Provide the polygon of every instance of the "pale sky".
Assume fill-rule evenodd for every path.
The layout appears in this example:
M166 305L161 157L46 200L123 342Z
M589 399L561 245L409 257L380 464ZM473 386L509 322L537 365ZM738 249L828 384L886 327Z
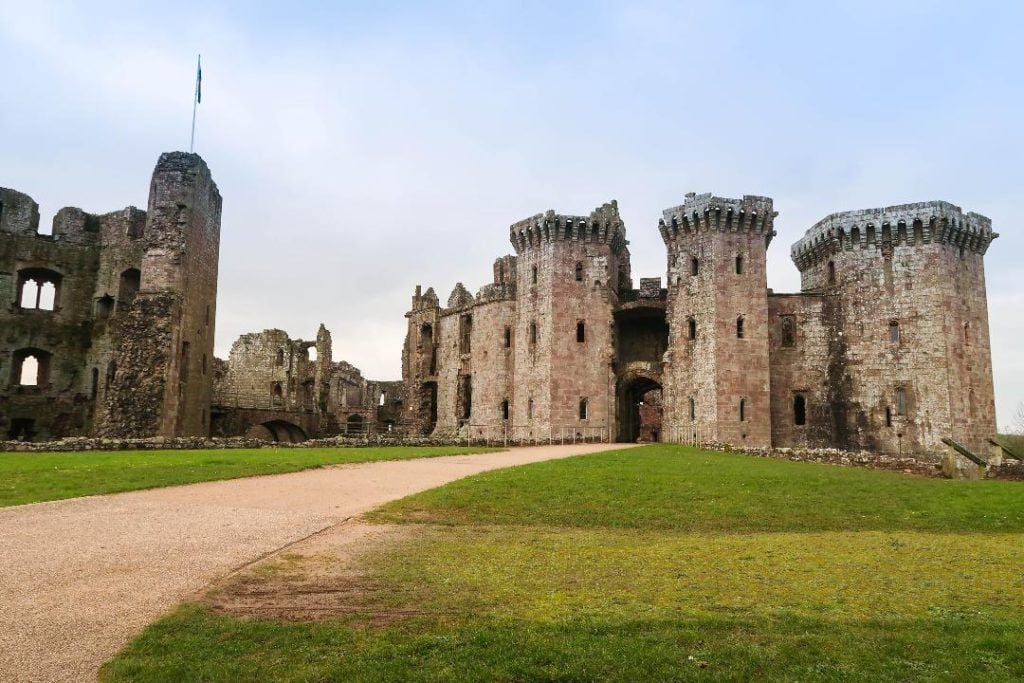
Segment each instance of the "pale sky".
M815 221L834 211L942 199L991 217L1000 236L986 256L997 409L1000 425L1007 425L1024 394L1024 361L1015 344L1024 337L1024 298L1019 261L1024 241L1012 207L1024 185L1024 75L1024 2L813 1L648 2L240 3L57 3L0 0L0 184L26 192L39 202L45 232L59 207L72 205L97 213L146 203L149 176L160 152L188 148L196 53L203 53L204 77L196 142L224 196L216 347L224 358L237 335L275 326L309 340L323 321L334 334L334 360L348 360L373 379L398 379L406 312L415 285L434 286L443 302L458 280L473 292L490 280L492 259L509 252L508 224L546 209L581 214L614 197L628 226L634 276L664 276L665 256L656 225L662 209L680 203L688 191L773 196L779 234L769 250L769 286L780 292L800 289L788 248Z

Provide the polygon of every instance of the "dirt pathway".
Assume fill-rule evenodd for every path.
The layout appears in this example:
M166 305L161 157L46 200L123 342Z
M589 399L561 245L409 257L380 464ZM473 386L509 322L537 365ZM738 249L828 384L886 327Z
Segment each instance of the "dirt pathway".
M345 465L293 473L43 503L0 509L0 681L94 681L98 668L149 623L184 599L226 574L273 551L392 500L482 471L623 447L619 444L526 447L499 453Z

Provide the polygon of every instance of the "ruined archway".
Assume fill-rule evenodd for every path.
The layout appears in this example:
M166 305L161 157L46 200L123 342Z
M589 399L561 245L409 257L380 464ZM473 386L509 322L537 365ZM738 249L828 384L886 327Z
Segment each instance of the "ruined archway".
M284 443L299 443L304 441L308 438L304 430L299 426L284 420L272 420L250 427L246 433L246 437L258 439L265 441Z
M617 392L618 414L618 441L630 443L643 442L656 442L662 439L662 385L652 378L645 375L627 377L620 380Z

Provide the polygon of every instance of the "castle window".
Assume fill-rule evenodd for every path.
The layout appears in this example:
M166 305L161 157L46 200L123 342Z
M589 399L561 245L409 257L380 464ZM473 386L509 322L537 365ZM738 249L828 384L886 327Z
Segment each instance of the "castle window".
M834 286L836 283L836 267L834 261L829 261L827 266L828 270L828 284Z
M735 274L742 275L744 271L744 261L742 255L737 255L735 258Z
M896 412L897 416L904 416L907 414L906 395L905 389L902 387L898 387L895 392Z
M695 421L696 417L696 410L695 399L691 397L689 400L689 418L691 422Z
M806 397L802 394L795 394L793 401L793 410L794 424L798 426L804 426L806 423Z
M892 427L893 423L892 418L892 409L888 405L885 409L885 423L887 427Z
M736 319L736 336L739 340L744 338L744 318L741 316Z
M432 325L428 323L424 323L420 328L420 345L422 349L429 349L433 344L433 330Z
M284 366L284 349L278 349L276 356L276 362L275 360L277 366Z
M472 402L472 376L467 374L462 377L461 396L461 418L465 420L469 420L471 416Z
M793 316L787 315L781 316L781 346L786 347L791 347L795 345L795 320Z
M900 344L901 340L901 333L900 326L898 321L891 321L889 324L889 335L890 343L896 345Z
M26 386L46 386L49 382L49 375L51 355L49 352L35 348L26 348L16 351L13 356L11 383L15 385Z
M107 319L113 313L115 302L114 298L108 295L106 295L96 300L96 312L95 314L97 319Z
M746 398L741 398L739 402L739 420L742 422L746 421Z
M501 412L502 420L507 421L510 415L510 402L506 399L502 401L500 410Z
M18 274L17 303L21 309L52 311L57 308L62 277L59 273L45 269L34 268L22 270Z
M133 267L122 272L119 280L118 299L119 303L125 306L129 306L133 301L141 286L141 272Z
M276 382L272 384L271 393L272 401L274 405L281 405L283 398L283 391L282 386L280 382Z
M584 278L584 268L582 262L577 262L575 266L574 275L575 273L575 280L578 282L582 282Z
M576 326L576 341L579 343L585 343L585 324L583 321L579 321Z
M965 345L970 343L970 322L965 322L963 326L964 342Z
M531 271L531 281L533 285L536 285L538 281L538 270L537 266L532 266Z
M697 325L696 321L693 317L687 318L688 332L688 338L691 340L695 340L697 336Z
M511 348L512 342L512 330L510 326L506 326L504 329L504 348Z
M697 276L699 273L699 259L694 255L691 259L691 273L690 271L691 276Z
M579 420L588 420L588 401L585 397L579 400Z
M306 348L306 361L314 363L318 360L318 352L315 346Z
M462 315L460 318L460 353L467 354L471 352L472 315Z
M187 382L189 373L190 355L190 343L187 341L183 341L181 345L179 371L179 381L183 383Z
M104 391L108 391L110 386L113 382L116 374L117 365L116 367L116 361L112 360L108 364L106 369L105 378Z
M530 344L536 344L538 339L537 326L536 322L531 322L529 330L529 338Z
M99 372L98 368L93 368L91 372L91 378L90 397L93 401L97 398L98 394L98 388Z
M528 419L533 419L534 413L534 402L532 396L528 401L527 411L527 415Z

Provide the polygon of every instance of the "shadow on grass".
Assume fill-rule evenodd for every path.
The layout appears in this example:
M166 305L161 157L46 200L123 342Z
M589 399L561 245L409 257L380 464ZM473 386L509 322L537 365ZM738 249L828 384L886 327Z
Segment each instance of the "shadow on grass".
M156 623L104 668L101 681L374 680L699 680L744 679L869 681L944 680L1014 681L1024 678L1024 632L1020 623L977 618L963 614L940 614L924 619L826 620L779 614L768 616L698 616L669 620L572 620L550 623L508 619L416 619L380 628L365 627L356 622L291 624L217 616L202 608L189 604Z

